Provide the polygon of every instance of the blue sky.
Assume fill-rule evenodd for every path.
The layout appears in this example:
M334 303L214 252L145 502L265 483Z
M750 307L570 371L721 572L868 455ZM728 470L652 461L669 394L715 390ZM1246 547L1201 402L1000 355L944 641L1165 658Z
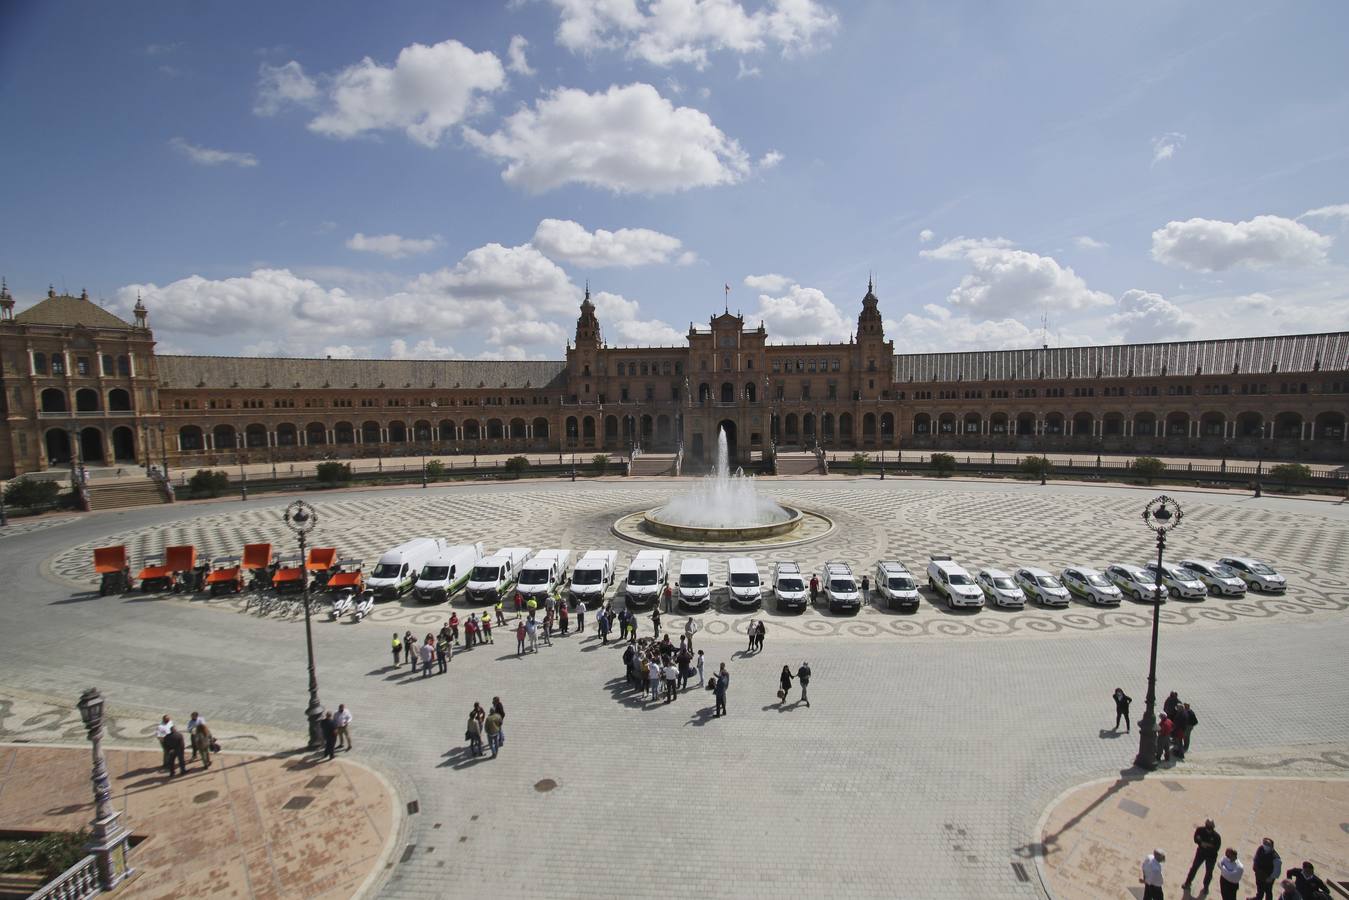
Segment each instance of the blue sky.
M1253 3L919 3L786 0L526 0L508 3L9 3L0 14L0 88L6 136L0 147L6 214L0 218L0 271L24 307L48 288L89 293L120 313L143 294L162 350L230 354L559 357L588 279L611 344L670 344L729 300L778 341L847 339L871 272L899 352L1035 346L1045 317L1051 345L1342 329L1349 320L1349 117L1348 6L1330 1L1279 8Z

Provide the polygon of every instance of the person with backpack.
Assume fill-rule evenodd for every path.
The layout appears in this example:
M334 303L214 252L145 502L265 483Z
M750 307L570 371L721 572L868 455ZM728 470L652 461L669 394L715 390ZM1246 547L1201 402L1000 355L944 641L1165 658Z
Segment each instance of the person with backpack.
M1282 871L1282 861L1271 838L1265 837L1252 858L1252 868L1257 892L1251 900L1273 900L1273 889Z
M1117 732L1121 721L1126 725L1126 733L1130 732L1130 716L1129 709L1132 699L1118 686L1112 695L1115 704L1116 718L1113 731Z
M797 672L797 679L801 688L801 700L809 709L810 703L808 696L808 687L811 677L811 671L807 662L803 661Z

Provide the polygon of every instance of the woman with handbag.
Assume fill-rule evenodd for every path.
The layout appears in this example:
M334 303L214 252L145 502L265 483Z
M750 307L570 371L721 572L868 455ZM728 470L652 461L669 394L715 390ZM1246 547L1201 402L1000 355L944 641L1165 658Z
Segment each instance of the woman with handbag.
M211 752L218 752L219 746L214 740L208 726L204 720L199 722L192 731L191 736L194 753L201 758L204 769L209 769L211 765Z
M783 705L787 696L792 688L793 680L793 676L788 665L784 665L780 675L780 689L778 693L779 705Z

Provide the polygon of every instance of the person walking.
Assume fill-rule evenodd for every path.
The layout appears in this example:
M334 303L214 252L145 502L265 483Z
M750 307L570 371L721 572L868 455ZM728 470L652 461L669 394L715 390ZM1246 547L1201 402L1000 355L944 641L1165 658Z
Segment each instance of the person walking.
M1174 718L1178 709L1181 707L1181 702L1176 691L1172 691L1168 695L1163 704L1163 711L1169 717Z
M447 624L450 631L451 640L455 643L459 643L459 631L460 621L457 612L452 610L450 617Z
M200 716L198 712L194 711L190 715L189 721L187 725L187 741L191 748L191 756L189 761L195 761L198 755L198 751L194 739L195 731L198 726L205 724L205 720Z
M392 642L393 668L397 668L401 665L402 649L402 643L398 634L394 631Z
M1173 746L1172 737L1174 725L1170 717L1163 714L1158 725L1158 749L1163 760L1170 760Z
M496 618L496 624L503 627L507 625L504 615L504 604L499 598L494 606Z
M442 634L439 640L435 641L434 645L438 670L438 674L445 674L447 671L447 665L449 660L450 648L449 637L442 628Z
M607 609L601 608L596 615L596 625L597 631L602 640L602 644L607 645L610 626L610 621Z
M481 630L480 639L489 644L494 644L494 640L492 632L492 623L486 611L481 614L480 622ZM504 618L502 624L504 626Z
M692 655L689 651L686 645L682 645L676 655L676 660L679 676L679 687L681 691L686 690L688 681L693 672L692 667Z
M336 735L339 748L349 752L352 748L352 742L350 736L350 727L352 720L352 715L343 703L339 705L335 718Z
M198 720L198 724L188 732L193 751L193 760L200 756L204 769L209 769L211 765L211 746L213 742L213 736L205 720Z
M186 775L185 740L183 735L175 726L170 723L168 732L164 738L164 763L170 778L175 776L175 764L179 774Z
M653 637L659 638L661 629L661 613L659 607L657 606L653 608L651 617L653 624Z
M476 702L468 717L465 736L469 743L471 754L476 757L482 755L483 750L481 722L478 715L480 708Z
M524 598L520 591L517 590L514 595L515 619L520 620L524 606Z
M1195 875L1201 865L1205 865L1205 875L1202 888L1206 893L1210 886L1219 851L1222 846L1221 834L1217 833L1213 819L1206 819L1203 825L1196 827L1193 838L1196 848L1192 864L1182 885L1183 890L1188 893Z
M692 653L694 649L693 642L694 636L699 629L699 625L695 619L690 616L686 621L684 628L684 634L688 650Z
M671 661L662 668L662 674L664 682L666 697L666 704L672 701L677 697L678 675L678 670Z
M526 627L524 622L518 620L515 631L517 639L517 656L521 655L525 652L526 634Z
M497 757L501 744L501 736L502 716L495 712L493 712L486 716L485 724L488 743L493 758Z
M550 606L545 613L543 623L543 640L545 645L551 646L551 636L554 625L554 611Z
M1313 864L1305 860L1300 867L1290 869L1289 874L1302 900L1332 900L1332 896L1325 882L1316 875Z
M793 684L793 676L788 665L784 664L780 674L780 688L778 693L779 707L783 706Z
M432 667L436 654L433 635L427 634L420 649L422 664L422 676L424 678L432 674Z
M747 625L746 631L748 643L746 653L751 653L755 650L757 638L757 630L756 621L751 619Z
M817 575L812 575L809 584L810 602L813 607L816 603L819 587L819 581Z
M578 602L576 609L576 620L577 618L576 630L578 634L584 632L585 626L585 614L587 610L586 604L583 600Z
M808 686L811 676L811 670L807 662L803 661L797 672L797 678L801 688L801 700L809 709L810 703L808 696Z
M1130 716L1129 709L1132 699L1118 686L1113 693L1113 699L1115 704L1116 718L1113 731L1117 732L1121 720L1125 725L1127 734L1130 730Z
M1225 852L1224 858L1219 861L1219 883L1221 900L1238 900L1239 887L1245 868L1238 858L1238 854L1235 848L1229 847Z
M701 650L697 650L696 665L698 676L699 689L705 688L704 671L704 652Z
M650 699L655 700L659 698L660 683L662 670L660 665L655 659L651 659L647 664Z
M764 646L764 642L766 630L766 623L760 618L757 623L757 631L756 648L757 652L762 652Z
M525 629L529 647L529 652L533 653L537 652L538 646L538 624L531 613L526 620L525 625Z
M673 613L673 592L671 587L668 583L664 586L663 593L663 597L667 613ZM635 620L632 624L635 630Z
M1257 893L1249 900L1273 900L1273 889L1282 871L1282 861L1271 838L1265 837L1252 858L1252 869Z
M336 740L336 728L332 711L326 711L320 721L320 727L323 743L323 755L326 760L334 760Z
M410 662L412 666L412 670L415 675L417 658L416 649L416 639L410 630L407 630L403 637L404 662Z
M1183 761L1185 757L1185 739L1187 723L1183 706L1178 708L1176 714L1171 717L1172 728L1171 732L1172 752L1176 759Z
M477 643L478 626L476 617L470 614L467 618L464 624L464 643L465 649L469 649Z
M490 711L499 716L498 735L498 744L504 746L504 720L506 716L506 712L503 704L499 696L494 696L491 704Z
M1140 881L1144 886L1142 900L1164 900L1163 889L1163 864L1165 860L1165 853L1159 849L1155 849L1152 854L1144 858L1141 864L1141 874Z
M559 602L559 615L560 633L564 636L569 634L568 607L566 601Z
M723 662L717 674L714 688L715 706L715 716L720 717L727 714L726 699L730 678Z
M1184 754L1189 752L1193 729L1198 723L1197 716L1191 708L1190 703L1183 703L1180 710L1179 715L1184 725L1183 735L1182 737L1181 758L1184 759Z

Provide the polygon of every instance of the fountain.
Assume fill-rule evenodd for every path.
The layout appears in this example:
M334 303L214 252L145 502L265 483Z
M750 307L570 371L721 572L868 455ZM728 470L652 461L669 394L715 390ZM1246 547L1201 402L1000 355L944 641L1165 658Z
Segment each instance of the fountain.
M803 517L802 511L781 505L758 494L753 478L738 470L731 474L727 436L724 428L719 430L715 469L692 489L671 499L667 504L643 514L643 530L656 535L685 541L708 542L754 541L786 535L796 530Z

